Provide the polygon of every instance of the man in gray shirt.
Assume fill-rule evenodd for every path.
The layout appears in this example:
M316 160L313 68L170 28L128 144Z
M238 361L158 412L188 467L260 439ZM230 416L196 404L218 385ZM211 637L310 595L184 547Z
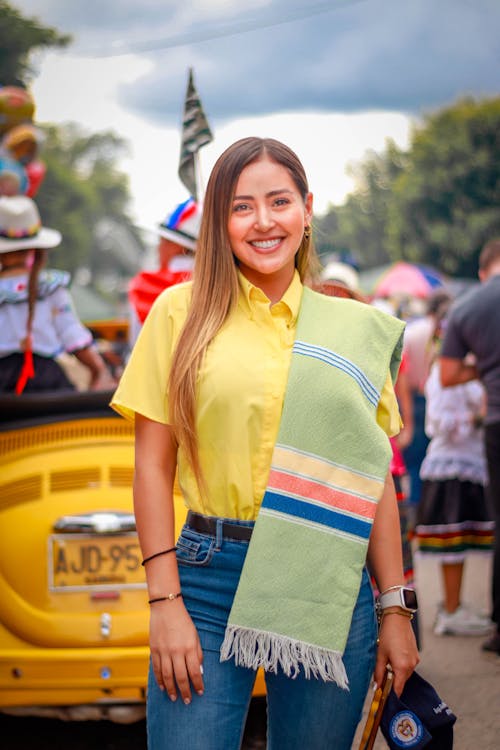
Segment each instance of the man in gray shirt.
M479 378L485 386L487 397L487 412L485 420L485 442L489 476L489 489L496 527L492 587L493 610L492 618L497 630L482 646L483 650L500 653L500 313L500 239L493 239L484 246L479 259L479 270L480 286L459 299L451 309L440 358L441 378L443 386L450 386ZM476 362L472 365L466 358L472 352Z

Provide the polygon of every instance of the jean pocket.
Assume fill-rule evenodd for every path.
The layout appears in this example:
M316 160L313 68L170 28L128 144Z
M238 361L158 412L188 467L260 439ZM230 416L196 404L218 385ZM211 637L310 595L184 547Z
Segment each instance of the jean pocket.
M215 538L200 534L189 529L184 528L181 532L176 544L177 548L176 554L178 563L182 565L199 566L205 566L210 564L214 553L215 543Z

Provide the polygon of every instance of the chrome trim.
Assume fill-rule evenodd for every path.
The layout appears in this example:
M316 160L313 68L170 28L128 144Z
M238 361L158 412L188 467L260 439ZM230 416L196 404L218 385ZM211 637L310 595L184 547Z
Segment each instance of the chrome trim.
M61 517L54 523L53 528L54 532L83 534L85 533L109 535L112 534L121 534L136 531L134 514L116 511L100 511L79 515L70 515Z
M112 617L110 613L105 612L101 614L100 621L100 631L102 638L109 638L111 633L112 621Z

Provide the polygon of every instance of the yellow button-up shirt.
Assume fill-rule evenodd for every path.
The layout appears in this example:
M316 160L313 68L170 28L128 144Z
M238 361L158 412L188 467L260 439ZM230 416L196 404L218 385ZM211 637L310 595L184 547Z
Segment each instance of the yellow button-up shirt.
M239 274L240 292L237 306L209 346L198 377L197 414L196 424L200 462L207 488L207 497L201 497L193 473L181 448L178 455L178 479L187 507L194 511L214 516L252 520L256 518L268 479L273 449L278 432L303 286L296 272L292 282L280 301L272 305L264 293ZM142 329L112 402L112 407L131 420L137 412L157 422L169 424L167 383L172 355L189 306L192 284L188 282L168 289L155 302ZM389 375L377 411L377 421L390 436L399 432L400 418L391 380Z

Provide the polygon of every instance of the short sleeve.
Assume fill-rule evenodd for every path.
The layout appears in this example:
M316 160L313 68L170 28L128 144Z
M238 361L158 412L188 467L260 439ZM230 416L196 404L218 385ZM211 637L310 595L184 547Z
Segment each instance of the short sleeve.
M168 424L169 416L168 393L168 381L173 354L178 336L186 318L190 295L190 283L170 288L161 294L154 303L140 332L118 386L110 404L113 409L129 420L133 420L136 412L156 422Z
M400 431L402 424L398 404L394 390L391 376L389 374L383 387L380 400L378 405L376 418L379 425L386 433L390 437L397 435Z

